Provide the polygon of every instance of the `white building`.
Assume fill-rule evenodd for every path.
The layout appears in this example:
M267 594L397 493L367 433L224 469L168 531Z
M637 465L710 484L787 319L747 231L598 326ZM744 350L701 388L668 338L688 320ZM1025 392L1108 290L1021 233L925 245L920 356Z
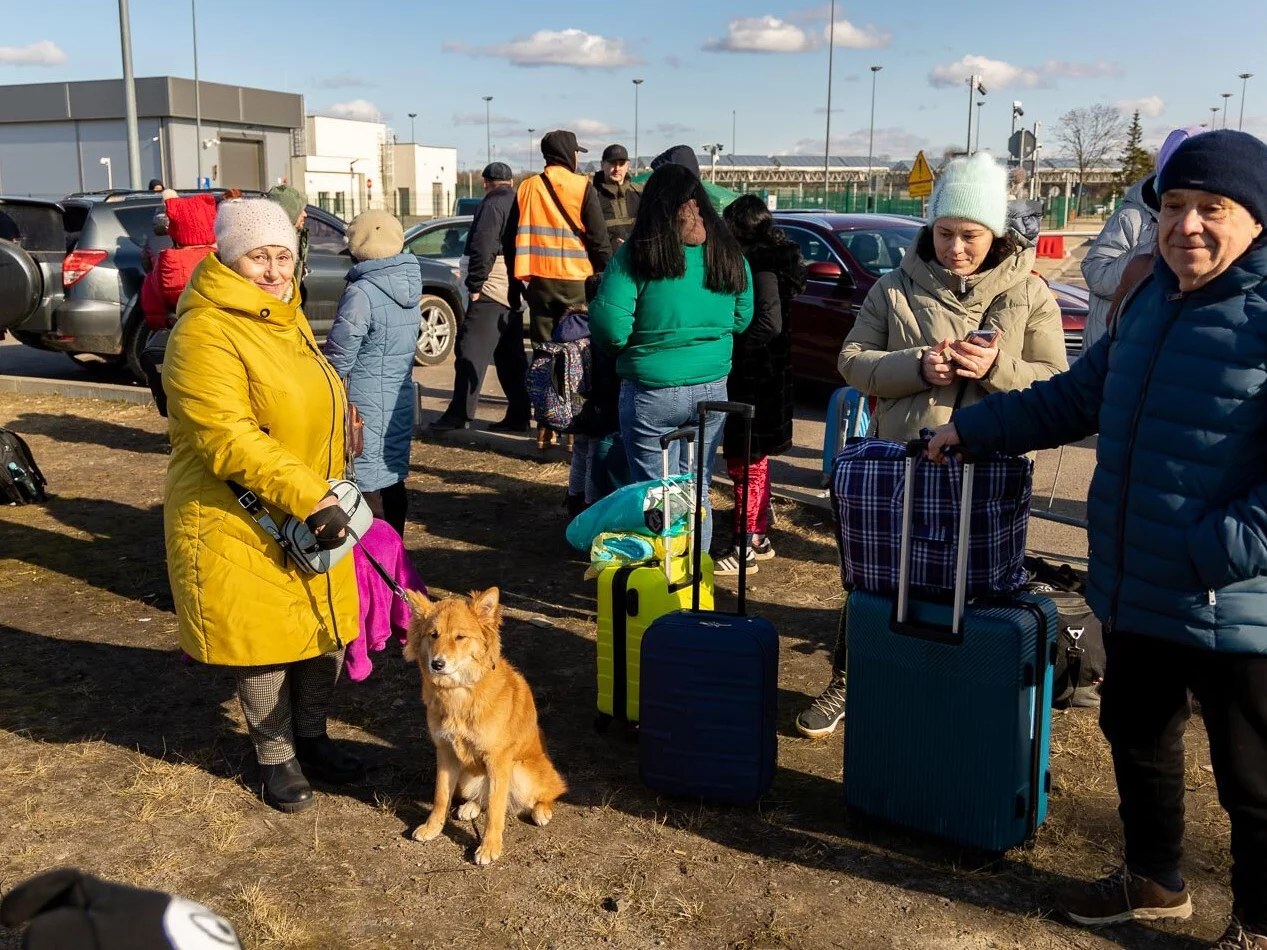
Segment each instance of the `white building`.
M457 175L457 149L452 147L411 144L395 144L394 179L396 192L394 210L403 217L440 217L450 215L454 206Z
M386 125L382 123L324 116L309 115L305 124L305 154L292 158L292 182L306 193L310 202L346 220L350 220L363 210L384 207L383 196L385 189L390 189L392 152L390 134Z

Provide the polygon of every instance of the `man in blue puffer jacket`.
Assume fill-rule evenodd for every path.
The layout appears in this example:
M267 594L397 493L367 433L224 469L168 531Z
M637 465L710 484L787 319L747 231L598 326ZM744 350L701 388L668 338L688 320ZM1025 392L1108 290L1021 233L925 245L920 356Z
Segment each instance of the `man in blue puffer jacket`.
M336 317L325 344L326 356L339 375L347 380L349 401L359 409L364 425L364 450L355 461L355 478L376 517L387 521L402 537L407 514L406 480L413 429L414 400L411 374L421 318L419 307L422 291L421 273L416 256L403 252L403 232L400 222L385 211L373 210L359 214L347 228L348 248L357 263L349 272Z
M1216 950L1267 950L1267 237L1267 144L1243 132L1215 131L1189 139L1175 151L1159 176L1158 264L1107 334L1069 372L1021 392L998 394L957 413L929 444L930 457L959 442L971 452L1021 453L1076 441L1099 432L1096 469L1088 500L1090 563L1088 601L1103 623L1108 656L1100 723L1112 749L1125 839L1125 864L1106 879L1066 893L1062 910L1078 924L1189 917L1192 905L1181 875L1184 775L1183 731L1190 715L1189 690L1201 703L1221 805L1230 813L1234 921Z

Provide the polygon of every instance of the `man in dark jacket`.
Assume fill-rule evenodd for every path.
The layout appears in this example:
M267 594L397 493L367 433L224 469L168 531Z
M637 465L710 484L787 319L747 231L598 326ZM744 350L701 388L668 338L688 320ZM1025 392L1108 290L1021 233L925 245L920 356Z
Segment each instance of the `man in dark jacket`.
M586 308L586 282L603 271L612 254L605 219L597 193L586 178L576 173L579 153L587 151L578 145L574 132L559 130L548 132L540 142L546 169L522 182L507 219L503 240L506 266L511 279L510 304L518 307L520 292L529 307L533 343L548 342L556 322L570 310Z
M1061 909L1081 925L1189 917L1192 905L1181 872L1185 784L1183 734L1190 713L1189 690L1201 704L1219 797L1231 820L1233 923L1216 950L1267 950L1267 385L1267 144L1247 134L1223 129L1191 138L1178 147L1157 177L1161 206L1156 230L1160 259L1113 326L1069 371L1022 392L997 394L957 413L929 444L932 458L956 442L975 453L1018 453L1070 443L1098 433L1097 466L1088 497L1090 560L1088 602L1103 623L1107 658L1100 723L1112 749L1125 840L1125 863L1107 879L1068 891Z
M627 239L632 229L639 207L640 191L629 179L629 157L624 145L613 144L606 147L602 155L601 168L593 177L593 183L605 218L613 252Z
M482 173L485 195L474 215L464 251L467 264L465 282L471 301L459 330L455 348L455 372L454 395L447 410L429 426L432 431L441 432L464 428L475 418L485 373L491 359L509 406L504 419L489 426L494 431L527 431L531 412L525 382L527 363L523 345L523 311L510 305L510 287L502 248L503 235L516 200L510 166L494 161Z

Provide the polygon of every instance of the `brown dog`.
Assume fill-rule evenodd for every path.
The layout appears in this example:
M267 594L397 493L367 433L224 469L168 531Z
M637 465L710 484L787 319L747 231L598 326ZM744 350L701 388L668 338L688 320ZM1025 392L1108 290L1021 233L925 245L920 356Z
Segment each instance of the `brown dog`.
M455 789L464 801L457 813L460 820L472 820L484 809L488 823L475 856L476 864L487 865L501 857L508 804L519 814L528 812L537 826L545 826L552 817L554 801L568 789L547 755L529 683L500 654L501 609L497 587L464 598L449 598L435 603L417 592L408 592L414 614L405 651L406 658L417 661L422 674L422 697L438 759L433 808L427 821L412 832L413 840L430 841L443 830Z

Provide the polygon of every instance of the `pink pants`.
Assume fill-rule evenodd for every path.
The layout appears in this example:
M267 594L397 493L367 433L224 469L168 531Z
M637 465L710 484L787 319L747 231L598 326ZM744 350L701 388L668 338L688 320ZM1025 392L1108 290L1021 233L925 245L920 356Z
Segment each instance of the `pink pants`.
M741 524L743 496L742 492L747 491L748 522L746 533L765 533L769 530L771 497L768 463L768 457L763 457L751 463L749 481L745 484L742 458L726 458L727 469L735 489L734 531L736 535L746 531Z

